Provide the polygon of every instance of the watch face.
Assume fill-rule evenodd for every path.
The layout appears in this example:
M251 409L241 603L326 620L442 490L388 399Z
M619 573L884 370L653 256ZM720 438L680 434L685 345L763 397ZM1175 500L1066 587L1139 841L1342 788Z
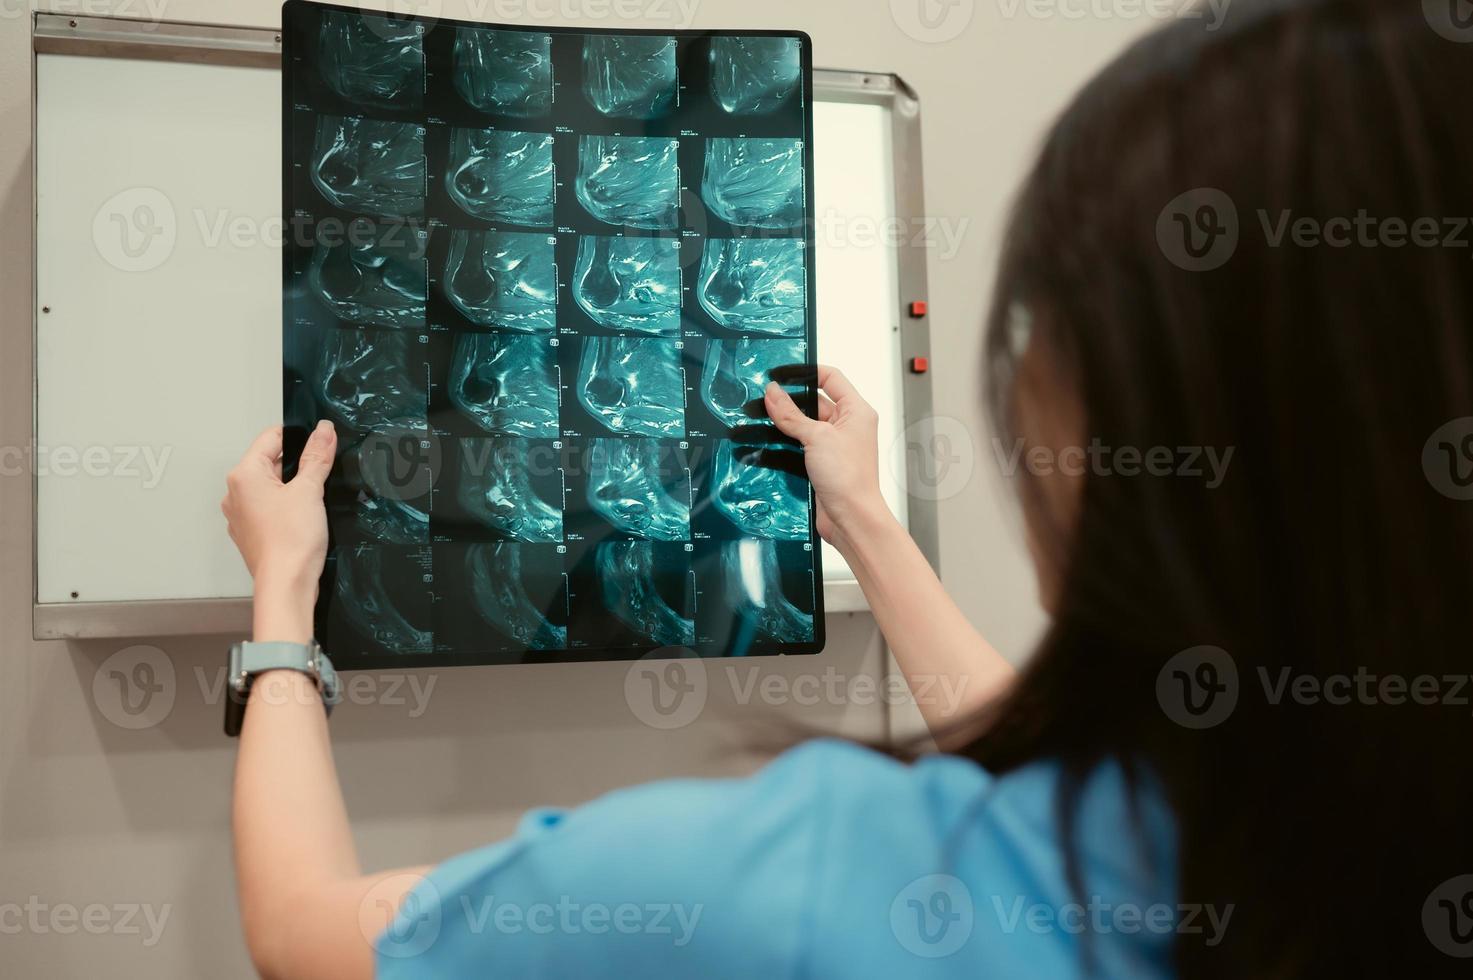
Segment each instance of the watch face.
M233 683L227 685L227 695L224 699L225 705L224 732L229 737L236 737L240 733L245 713L246 703L246 698L237 692Z
M320 689L325 702L331 707L341 701L341 679L329 662L322 660L320 664Z
M229 647L227 683L231 683L243 673L242 656L244 644L238 643Z

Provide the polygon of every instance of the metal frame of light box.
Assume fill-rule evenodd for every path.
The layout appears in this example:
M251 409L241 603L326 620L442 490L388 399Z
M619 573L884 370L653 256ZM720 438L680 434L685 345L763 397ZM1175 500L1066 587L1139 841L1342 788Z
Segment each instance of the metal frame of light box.
M35 92L35 57L41 54L125 58L280 69L281 35L277 30L39 13L33 19L32 80ZM39 603L36 590L39 541L32 513L33 634L36 639L115 638L242 634L249 631L251 602L247 598L55 603ZM915 92L894 74L817 69L813 81L817 101L878 105L891 110L896 216L913 217L924 215L920 104ZM907 369L913 358L930 358L929 317L913 317L911 304L927 298L926 249L897 248L899 295L892 328L900 335L903 417L905 425L924 424L934 415L931 376ZM939 568L939 534L936 503L921 496L907 494L909 531L933 566ZM826 582L829 612L860 611L866 608L856 583ZM29 366L33 396L32 443L37 441L35 332L30 365L18 361L7 375ZM921 454L906 453L907 487L922 486ZM39 328L39 311L35 311L35 234L32 230L32 283L33 331ZM35 102L32 98L32 163L35 167ZM33 480L33 508L38 492ZM25 382L6 376L6 382Z

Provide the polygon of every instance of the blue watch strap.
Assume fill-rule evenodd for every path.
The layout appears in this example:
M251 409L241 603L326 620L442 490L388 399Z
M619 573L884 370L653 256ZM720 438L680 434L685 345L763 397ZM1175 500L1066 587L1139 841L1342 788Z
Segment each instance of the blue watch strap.
M284 642L246 642L241 644L242 665L245 671L251 674L259 673L274 669L291 669L306 672L312 657L311 647L303 644Z
M239 671L251 678L268 670L285 669L303 672L317 681L328 711L341 700L339 680L329 658L315 641L309 645L286 642L247 642L239 645Z
M331 661L315 640L306 645L286 642L240 643L231 645L226 689L224 729L226 736L234 737L240 734L249 695L255 676L264 672L281 669L298 671L312 678L317 687L326 712L330 716L333 706L341 700L340 682Z

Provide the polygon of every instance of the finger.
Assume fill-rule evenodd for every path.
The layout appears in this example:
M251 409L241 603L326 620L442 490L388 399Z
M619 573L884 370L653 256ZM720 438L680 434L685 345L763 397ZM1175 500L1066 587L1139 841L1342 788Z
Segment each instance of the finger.
M818 386L832 398L836 404L852 399L863 402L863 398L858 391L845 375L838 369L829 365L818 365Z
M807 416L798 406L787 392L776 381L767 385L764 396L768 414L779 430L805 444L815 436L822 427L822 423Z
M279 424L263 430L255 439L244 456L242 462L260 463L269 467L274 465L281 457L283 441L283 428Z
M784 386L815 387L818 382L818 369L816 365L809 363L798 363L775 366L768 371L769 378Z
M742 404L742 412L745 417L756 419L767 419L766 399L764 395L750 400Z
M293 483L305 480L320 488L325 484L335 459L337 438L335 429L329 421L321 420L309 437L301 455Z
M728 430L727 435L733 441L748 444L787 445L797 449L802 443L796 437L790 436L766 424L737 425Z
M833 401L828 397L820 392L818 396L818 408L820 421L827 422L831 421L837 413L837 409Z
M747 465L780 471L807 480L806 458L803 453L792 450L743 446L737 448L736 455Z
M824 389L837 401L852 398L863 400L858 390L840 370L830 365L791 364L774 367L769 372L769 377L780 384L787 386L818 387Z
M749 418L762 419L767 419L766 401L765 396L754 398L742 404L742 414ZM819 392L818 397L818 409L820 421L827 422L831 421L837 413L837 409L833 401Z

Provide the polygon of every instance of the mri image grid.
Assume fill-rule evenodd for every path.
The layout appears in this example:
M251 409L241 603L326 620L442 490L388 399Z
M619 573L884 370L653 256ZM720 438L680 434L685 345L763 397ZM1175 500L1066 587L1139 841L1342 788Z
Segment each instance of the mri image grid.
M284 273L284 392L289 462L317 417L333 421L340 452L326 491L332 545L319 594L318 636L340 667L500 663L818 652L823 642L818 536L800 450L765 418L760 399L768 381L779 381L811 412L815 409L810 41L804 36L554 30L387 16L297 1L284 7L284 189L288 234Z

